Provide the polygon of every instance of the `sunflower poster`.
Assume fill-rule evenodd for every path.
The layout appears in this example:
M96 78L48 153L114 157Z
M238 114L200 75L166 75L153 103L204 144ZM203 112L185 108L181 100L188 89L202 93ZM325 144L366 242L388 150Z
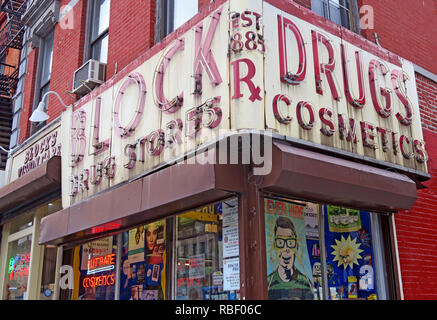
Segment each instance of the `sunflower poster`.
M371 218L369 212L329 206L325 206L325 239L326 249L328 253L327 262L332 271L328 280L330 299L369 299L376 296L377 289L375 280L374 257L372 241ZM332 228L330 221L333 216L341 214L352 217L341 226L341 221L337 227ZM337 214L332 215L334 207Z

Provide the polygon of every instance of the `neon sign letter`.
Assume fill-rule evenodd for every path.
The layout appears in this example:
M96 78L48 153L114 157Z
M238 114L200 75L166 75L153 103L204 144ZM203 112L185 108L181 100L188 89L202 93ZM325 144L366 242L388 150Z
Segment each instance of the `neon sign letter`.
M213 86L216 86L223 82L218 68L211 50L210 49L214 34L217 28L221 14L222 8L214 12L211 23L203 45L203 47L201 43L203 31L203 24L198 25L195 29L195 52L194 67L195 89L194 93L199 96L202 92L202 72L204 67L210 80Z
M293 22L286 18L284 18L280 15L278 15L278 30L279 46L280 78L282 82L294 85L298 85L304 80L306 73L306 54L304 42L303 38L297 26ZM293 33L297 42L299 59L299 64L297 72L294 74L288 71L287 49L286 30L289 28Z
M355 52L357 72L359 89L359 99L354 99L351 94L351 91L349 83L349 74L347 65L347 61L346 52L344 44L341 44L341 52L343 71L343 78L345 94L347 100L353 107L358 108L363 108L365 101L365 95L363 79L361 64L360 52L358 51Z
M323 95L323 90L321 84L321 72L325 73L328 83L330 87L333 98L338 101L340 98L334 82L333 74L335 67L334 50L328 38L316 31L312 30L313 53L314 61L315 74L316 86L316 90L318 94ZM321 42L326 48L328 52L329 58L329 63L319 63L319 56L318 43Z
M386 88L380 87L379 90L382 96L385 97L385 107L382 107L379 101L377 93L376 85L377 79L376 70L379 69L382 73L384 77L388 72L388 67L382 62L374 59L370 61L369 68L369 82L371 95L373 104L376 111L381 117L386 118L390 116L391 112L391 91Z
M145 81L143 77L140 73L135 72L128 75L122 85L118 93L115 101L114 112L114 124L116 133L123 138L128 137L133 133L135 129L138 125L144 110L146 98L146 86ZM132 85L132 84L136 84L138 88L139 92L139 99L136 111L135 112L135 116L126 127L123 127L120 122L120 115L121 101L124 94L128 87Z
M177 52L184 50L184 46L185 40L180 38L176 43L165 55L160 65L154 82L155 90L154 90L157 100L159 109L164 112L169 113L173 113L177 111L182 107L183 103L183 91L179 96L175 97L172 101L168 101L165 96L163 87L164 83L164 78L165 72L170 61Z
M251 95L248 99L253 102L256 100L262 100L262 97L260 95L261 90L260 86L256 87L252 80L256 73L256 68L254 63L249 59L245 58L241 59L235 61L231 63L233 67L234 81L234 94L232 99L235 99L243 97L241 90L240 83L245 81L250 91ZM245 63L248 69L248 72L246 76L242 78L240 75L240 63Z

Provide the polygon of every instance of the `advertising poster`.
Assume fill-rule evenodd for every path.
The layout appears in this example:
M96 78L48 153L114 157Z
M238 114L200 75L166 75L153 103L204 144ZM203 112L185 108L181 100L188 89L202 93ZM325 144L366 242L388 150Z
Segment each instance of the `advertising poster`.
M238 225L238 198L235 198L228 201L222 203L223 228L224 227L226 227L234 225Z
M130 262L132 263L136 262L140 262L144 260L144 243L145 235L144 226L142 226L129 230L128 256L129 255L130 257Z
M265 199L265 219L267 272L268 294L269 299L304 300L314 300L312 273L312 269L307 249L306 234L306 227L304 215L304 205L284 201L269 199Z
M234 257L239 255L239 240L238 225L236 226L232 226L223 228L223 258L225 258Z
M127 241L127 254L125 253L122 258L122 268L120 297L125 300L159 300L164 299L166 282L165 273L166 250L165 245L165 220L152 223L135 229L129 230L125 244L125 246Z
M318 239L319 237L318 222L318 204L310 203L306 203L306 205L304 209L304 215L306 227L306 236L307 240L310 239Z
M239 258L233 258L231 259L225 259L223 262L223 289L226 291L236 290L240 290L240 277Z
M329 275L328 284L330 288L331 295L331 299L374 299L376 295L376 287L373 263L373 250L370 215L368 212L341 208L338 212L354 212L353 217L358 212L358 219L349 223L348 232L341 229L332 228L339 231L331 231L331 225L328 226L328 220L333 216L328 214L333 212L332 207L325 206L325 209L328 213L325 217L326 228L325 233L326 246L328 254L327 259L327 263L331 268Z
M360 211L358 210L348 209L340 207L332 206L327 206L327 210L329 229L330 232L348 232L357 231L361 228Z

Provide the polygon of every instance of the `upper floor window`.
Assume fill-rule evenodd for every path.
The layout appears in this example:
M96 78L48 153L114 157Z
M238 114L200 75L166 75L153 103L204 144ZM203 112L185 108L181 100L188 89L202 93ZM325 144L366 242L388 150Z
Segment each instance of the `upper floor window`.
M52 68L53 53L54 37L54 28L42 38L40 38L39 48L39 54L37 72L38 73L36 85L36 93L34 99L34 105L33 110L37 107L39 103L44 96L50 89L50 84ZM31 128L31 135L46 125L46 121L36 123L32 123ZM48 107L48 97L45 97L44 101L47 110Z
M97 60L104 63L107 63L108 45L108 40L110 12L110 0L96 0L92 2L92 12L90 26L91 31L89 44L90 46L90 58Z
M156 38L156 42L157 42L164 38L164 37L178 28L195 15L198 11L198 0L157 0Z
M170 18L169 20L172 24L172 25L168 33L172 32L182 25L191 18L198 12L198 0L193 0L189 1L185 0L168 0L169 3L172 3L173 7L171 11L169 11Z
M358 32L358 25L357 20L358 13L356 0L311 0L311 9L318 14L342 26L355 32Z
M42 40L42 53L40 75L41 75L40 80L40 99L47 92L49 91L51 74L52 66L53 51L54 33L54 29Z

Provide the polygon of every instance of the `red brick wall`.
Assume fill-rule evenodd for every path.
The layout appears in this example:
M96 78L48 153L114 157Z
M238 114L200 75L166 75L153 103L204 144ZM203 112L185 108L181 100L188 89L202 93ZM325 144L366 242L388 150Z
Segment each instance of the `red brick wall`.
M436 74L437 74L437 64L435 58L435 54L437 51L437 43L436 39L437 31L437 5L435 0L403 1L401 6L399 0L358 0L359 8L363 5L369 5L373 7L374 13L374 29L362 30L363 36L372 41L375 41L374 31L378 34L379 39L381 46L422 67Z
M437 275L436 271L437 261L437 176L437 92L437 83L430 80L420 75L416 75L424 138L429 158L428 169L432 179L424 183L427 188L418 191L418 199L412 209L395 215L400 262L400 266L405 299L437 299Z
M417 87L419 98L420 111L423 129L426 129L434 133L437 133L437 84L431 80L423 76L416 74L416 79Z
M72 91L73 77L74 71L80 67L83 63L86 16L86 0L78 2L74 8L55 26L53 53L51 81L50 82L50 90L58 93L61 97L65 104L69 105L75 101L66 91ZM48 113L50 117L48 122L52 121L58 117L65 109L59 101L54 95L49 95ZM69 0L62 0L60 4L61 9L71 1Z
M116 64L119 72L130 62L136 58L142 53L154 45L155 17L155 12L156 2L148 0L125 0L121 1L111 1L109 36L108 61L107 68L107 80L116 72Z

